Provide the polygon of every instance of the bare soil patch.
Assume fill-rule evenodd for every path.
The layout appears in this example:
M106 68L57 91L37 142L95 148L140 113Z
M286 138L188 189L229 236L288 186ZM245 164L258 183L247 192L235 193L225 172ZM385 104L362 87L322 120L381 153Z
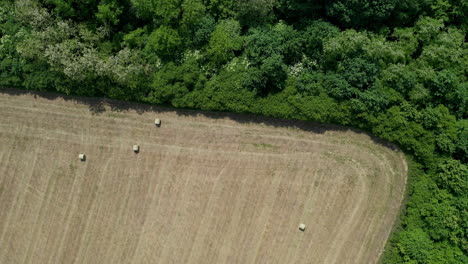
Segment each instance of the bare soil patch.
M325 263L376 263L397 217L405 189L407 168L403 153L377 142L367 134L336 127L230 115L179 111L122 103L95 104L93 100L9 91L0 93L0 263ZM154 126L154 118L162 119L162 127ZM136 155L131 147L137 143L141 151ZM87 155L85 163L78 159L79 152ZM303 233L297 228L300 223L307 225Z

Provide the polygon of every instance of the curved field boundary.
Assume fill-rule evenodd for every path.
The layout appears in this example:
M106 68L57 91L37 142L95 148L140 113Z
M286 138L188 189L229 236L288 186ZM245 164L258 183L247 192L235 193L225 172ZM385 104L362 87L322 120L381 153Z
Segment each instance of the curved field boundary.
M364 133L340 127L254 117L190 111L177 111L141 105L53 95L6 90L0 93L0 215L0 263L327 263L376 263L397 218L405 190L407 167L403 153ZM141 145L140 154L132 153L133 144ZM86 153L87 161L79 162L78 153ZM154 117L162 120L162 127L154 126ZM303 233L297 228L300 223L307 225Z

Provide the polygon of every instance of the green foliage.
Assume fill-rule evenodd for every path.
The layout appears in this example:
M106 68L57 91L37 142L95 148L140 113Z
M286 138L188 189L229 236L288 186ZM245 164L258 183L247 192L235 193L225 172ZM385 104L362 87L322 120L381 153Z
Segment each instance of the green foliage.
M71 18L82 21L92 18L95 12L98 2L93 0L45 0L43 1L51 7L57 14L64 18Z
M71 88L66 86L72 84L66 80L64 75L59 72L50 69L47 64L28 64L23 68L24 72L25 78L22 84L25 88L31 90L46 91L51 89L52 86L56 90L67 94L71 94Z
M373 63L361 58L357 58L353 59L346 59L339 63L337 67L337 73L341 75L350 85L359 89L360 90L366 90L372 86L374 82L379 71L378 67Z
M155 0L130 0L131 8L137 18L145 20L151 20L152 18L154 8L155 9L157 1Z
M405 96L409 95L411 91L417 83L417 76L415 72L410 70L408 65L400 64L393 64L388 67L382 71L380 75L380 79L383 85L389 89L393 89L397 91Z
M97 19L102 23L106 24L117 25L119 22L119 17L122 13L123 12L123 8L116 2L111 0L103 0L98 6L98 11L96 14Z
M340 104L335 100L324 93L322 93L317 96L292 96L288 98L288 102L296 108L296 111L301 113L300 118L306 120L315 120L319 122L336 123L340 123L345 124L350 123L351 118L350 113L351 112L349 106Z
M172 102L175 106L179 105L178 101L186 94L190 91L203 89L205 79L195 59L191 59L178 66L172 62L167 64L160 70L155 73L152 80L150 93L146 96L145 101L160 104Z
M430 238L428 234L424 232L421 228L417 228L413 229L409 229L402 232L399 237L399 241L397 245L402 254L409 257L402 259L407 263L428 263L430 253L433 248L433 243ZM409 261L414 260L411 262Z
M102 0L11 0L0 2L0 86L10 86L42 91L47 90L80 95L99 96L215 111L230 111L355 126L396 144L414 159L410 180L407 206L401 217L401 225L393 235L383 259L383 263L468 263L468 191L467 187L468 137L468 51L466 42L468 2L461 0L358 0L313 1L309 0Z
M456 71L459 70L466 69L468 57L467 54L466 45L464 42L465 34L457 30L451 30L448 32L442 32L435 37L436 38L423 48L421 56L421 60L423 61L436 70L451 69Z
M177 0L130 0L131 8L135 14L137 18L147 21L154 21L158 25L164 25L166 26L175 25L178 21L182 11L181 1Z
M323 45L329 38L336 37L339 33L339 29L335 26L327 22L322 21L318 19L317 21L313 21L309 23L309 24L300 34L303 39L302 41L304 46L303 51L306 55L316 60L320 60L323 50Z
M270 22L274 19L273 13L273 9L277 4L277 0L238 0L236 4L236 9L237 17L242 25L254 26L259 25Z
M330 1L327 1L326 6L327 14L334 19L344 27L360 27L372 25L378 25L383 21L388 18L398 2L395 0L383 0L379 1L365 0L334 0Z
M253 67L257 68L260 74L260 84L256 89L259 94L267 94L269 90L274 92L280 90L284 87L287 76L287 69L285 65L300 61L300 48L302 40L298 34L293 28L282 23L279 23L274 26L267 28L256 28L251 30L246 38L246 44L245 54L250 63Z
M210 14L217 19L222 19L231 18L236 15L235 8L235 1L231 0L204 0L208 9Z
M193 33L192 44L195 46L200 47L205 45L209 42L211 35L211 33L215 30L216 24L215 20L211 17L209 16L205 16L200 20L198 24L194 25L192 25L193 29Z
M157 2L156 0L156 5L153 10L155 16L154 20L159 24L166 25L175 25L178 21L182 11L181 2L180 0L158 0Z
M191 105L187 106L199 108L205 110L215 110L241 112L249 112L249 110L255 102L255 94L244 87L248 85L249 73L245 67L239 64L230 69L228 68L222 71L217 75L208 81L204 89L194 91L193 95L189 95Z
M324 79L324 86L328 93L332 96L339 99L346 99L355 98L357 97L359 93L359 89L355 88L357 87L352 87L341 75L337 74L328 74Z
M240 26L238 21L232 20L223 20L219 22L211 36L208 46L207 50L207 54L211 61L215 66L218 66L225 63L229 60L234 57L234 52L240 49L243 43L243 39L240 35Z
M27 34L19 25L14 23L15 15L14 8L5 2L0 2L0 86L20 86L22 81L22 70L26 62L23 58L21 58L16 49L17 44L25 39Z
M457 195L464 195L464 196L468 195L468 167L464 164L459 161L451 159L447 159L438 166L437 173L437 178L438 182L441 187L449 190L453 193Z
M457 127L458 137L455 142L455 147L456 149L454 155L457 159L462 161L463 162L468 162L468 120L464 119L457 121Z
M416 122L415 118L418 113L416 110L406 103L401 106L394 106L379 114L376 117L369 120L372 125L372 131L383 138L393 142L397 142L401 146L407 151L413 153L417 159L422 161L426 164L431 164L433 158L435 147L435 139L432 133L424 129L422 125Z
M457 197L453 195L448 191L437 186L436 182L442 182L438 177L434 180L424 174L414 185L412 191L412 197L407 206L407 216L404 220L403 224L409 229L413 228L424 228L425 232L432 240L447 243L448 246L446 250L454 250L459 252L456 259L460 259L462 249L466 250L466 222L463 217L466 215L467 204L462 202L467 197ZM435 263L430 260L439 257L436 251L432 251L430 256L425 260L429 263ZM446 173L442 170L447 169L447 162L443 161L439 167L439 174ZM447 262L450 263L460 263L458 262ZM438 245L435 242L434 246Z
M189 31L191 27L198 24L202 21L205 16L206 8L202 1L200 0L184 0L182 4L182 15L181 24L183 28L187 31Z
M428 43L436 37L440 31L444 26L443 21L439 19L435 19L430 17L421 17L423 18L419 19L415 25L414 29L416 33L418 39L424 43Z
M177 31L167 26L161 26L150 34L146 43L144 50L148 57L150 61L157 61L155 57L159 57L164 59L168 59L172 58L177 57L177 53L182 47L183 43L182 39Z
M148 38L145 29L141 28L139 28L130 32L123 37L123 44L131 48L143 48Z

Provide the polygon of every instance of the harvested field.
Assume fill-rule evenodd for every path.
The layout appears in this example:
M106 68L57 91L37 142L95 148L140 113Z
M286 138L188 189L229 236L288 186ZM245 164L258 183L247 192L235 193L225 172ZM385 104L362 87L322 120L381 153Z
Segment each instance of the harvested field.
M325 263L376 263L397 217L406 184L406 165L403 153L387 147L365 134L339 127L279 121L222 114L204 114L191 111L178 111L108 101L110 105L100 105L92 100L43 94L30 94L14 90L2 90L0 97L0 263ZM86 162L79 161L78 153L86 153ZM162 127L155 127L155 118L162 118ZM301 222L308 226L303 233L297 228ZM137 155L132 148L136 143L142 148Z

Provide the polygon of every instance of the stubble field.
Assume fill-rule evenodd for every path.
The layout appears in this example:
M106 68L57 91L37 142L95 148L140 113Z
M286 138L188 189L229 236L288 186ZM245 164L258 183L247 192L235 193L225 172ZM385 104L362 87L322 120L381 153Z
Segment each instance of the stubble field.
M398 214L406 183L406 162L402 153L372 139L369 135L339 127L220 114L199 113L192 111L178 111L114 102L96 106L94 99L64 98L46 94L31 94L13 90L0 91L0 263L291 263L376 263L379 257ZM134 144L140 145L141 151L137 155L131 150ZM79 162L78 153L86 153L87 161ZM163 121L159 128L153 124L156 117ZM306 225L305 233L297 229L300 222Z

